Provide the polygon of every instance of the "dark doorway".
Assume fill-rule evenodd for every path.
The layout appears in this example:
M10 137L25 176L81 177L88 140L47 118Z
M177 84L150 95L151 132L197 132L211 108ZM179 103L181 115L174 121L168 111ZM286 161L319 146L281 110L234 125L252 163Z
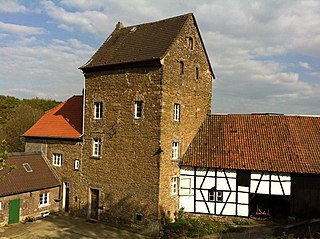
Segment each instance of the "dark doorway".
M285 196L281 195L274 195L254 194L250 194L250 215L257 216L266 217L270 216L269 217L277 219L286 218L290 215L290 203L289 199Z
M90 189L91 199L90 215L90 219L98 220L98 216L99 202L99 190L95 189Z
M68 182L64 182L64 208L66 212L69 212L70 195L70 186Z

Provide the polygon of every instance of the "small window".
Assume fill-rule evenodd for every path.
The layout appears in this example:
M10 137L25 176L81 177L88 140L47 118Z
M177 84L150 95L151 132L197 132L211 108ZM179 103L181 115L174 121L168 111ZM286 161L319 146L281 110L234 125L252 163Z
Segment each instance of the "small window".
M40 199L39 206L41 207L49 205L49 193L43 193L41 194L40 195Z
M184 74L184 62L182 61L181 60L179 64L180 66L180 74Z
M24 163L22 164L24 168L26 171L27 172L32 172L33 171L30 165L28 164L30 163Z
M193 50L194 48L193 38L192 37L188 37L188 46L190 50Z
M178 189L178 177L172 177L171 180L171 194L173 195L177 195Z
M77 158L74 162L74 169L75 171L79 171L80 167L80 160L78 159Z
M143 218L143 214L141 213L136 213L135 216L135 221L140 222L142 222L144 217Z
M102 119L102 110L103 106L102 102L95 102L94 105L94 119Z
M54 153L53 156L53 165L56 166L62 166L62 154L60 154Z
M208 190L208 201L224 202L223 201L223 192L221 191L216 190L216 188L214 187Z
M179 122L180 120L180 104L176 104L175 102L174 107L174 121Z
M140 119L142 117L142 113L143 101L135 101L135 114L134 112L135 119Z
M197 81L199 78L199 67L196 67L195 70L195 77Z
M0 210L4 209L3 208L1 200L0 203Z
M191 193L191 178L180 178L180 183L179 188L180 186L179 195L190 195Z
M101 139L93 139L93 149L92 156L95 157L101 157L101 145L102 143Z
M174 142L176 141L172 142L172 159L175 160L179 158L179 142Z

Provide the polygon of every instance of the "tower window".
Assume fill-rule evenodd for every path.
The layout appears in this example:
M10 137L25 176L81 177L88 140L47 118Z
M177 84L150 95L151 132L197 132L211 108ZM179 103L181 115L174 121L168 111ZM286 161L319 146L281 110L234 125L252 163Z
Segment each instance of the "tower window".
M62 154L60 154L54 153L53 156L53 165L56 166L62 166Z
M173 143L172 141L172 158L173 160L177 160L179 157L179 142L174 141Z
M93 149L92 156L95 157L101 157L101 147L102 143L101 139L93 139Z
M94 119L101 119L102 117L102 106L103 106L102 102L95 102L94 105Z
M195 77L198 81L199 77L199 67L196 67L195 70Z
M173 116L174 120L174 121L179 122L180 120L180 104L175 103L174 106L174 118Z
M188 37L188 46L190 50L193 50L194 48L193 38L192 37Z
M142 113L143 101L135 101L135 106L134 104L135 108L135 112L134 115L135 119L140 119L142 117Z
M74 162L74 170L77 171L80 169L80 160L78 159L77 158Z
M184 74L184 62L182 61L181 60L179 64L180 66L180 74Z
M178 189L178 177L174 176L176 177L172 177L171 180L171 194L173 195L177 195Z

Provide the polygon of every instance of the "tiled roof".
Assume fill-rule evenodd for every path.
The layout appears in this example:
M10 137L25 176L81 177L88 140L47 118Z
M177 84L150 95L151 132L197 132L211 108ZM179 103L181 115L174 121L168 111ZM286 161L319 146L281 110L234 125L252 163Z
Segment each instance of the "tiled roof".
M171 45L177 37L186 21L190 17L194 17L192 13L174 17L154 22L121 28L120 30L115 29L93 56L87 63L80 68L85 72L89 69L103 66L120 65L118 64L145 62L158 60L158 61L164 57ZM200 35L199 29L198 31ZM210 69L212 71L211 66Z
M60 104L54 108L45 113L30 129L23 134L23 136L28 137L68 138L74 139L81 138L82 132L83 98L82 96L73 96L66 101Z
M279 172L298 173L320 173L320 117L316 117L273 115L208 115L186 152L181 161L181 165L203 167L234 169L261 170Z
M10 165L14 165L17 167L11 173L5 176L4 180L0 181L0 196L3 196L16 194L54 187L61 185L58 180L54 175L40 154L22 154L20 155L13 155L9 156L7 163ZM33 171L31 172L27 172L22 164L28 163Z

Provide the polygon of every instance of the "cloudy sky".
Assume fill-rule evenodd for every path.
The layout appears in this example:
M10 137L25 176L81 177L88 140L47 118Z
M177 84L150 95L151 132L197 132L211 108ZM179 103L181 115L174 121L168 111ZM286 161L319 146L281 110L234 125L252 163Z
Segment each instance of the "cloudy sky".
M96 0L24 1L0 0L0 94L24 98L37 97L60 100L64 100L75 94L81 94L83 83L83 76L78 68L87 61L114 29L116 22L121 21L127 26L154 21L191 12L195 15L199 27L216 77L213 87L213 113L239 113L268 112L292 114L320 114L320 1L271 0L267 1L199 0L163 0L159 1L143 0Z

